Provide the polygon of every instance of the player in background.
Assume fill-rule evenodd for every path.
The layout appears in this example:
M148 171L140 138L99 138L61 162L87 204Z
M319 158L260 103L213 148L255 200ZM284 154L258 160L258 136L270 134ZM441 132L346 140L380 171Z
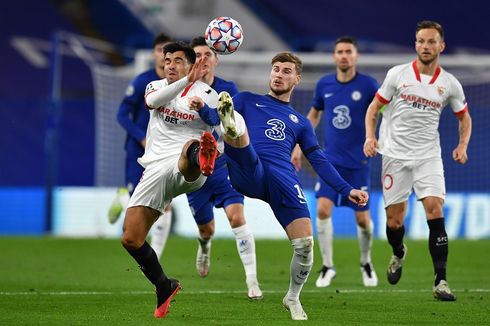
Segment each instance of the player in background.
M433 297L445 301L452 301L456 300L446 281L446 269L448 253L448 239L444 225L443 206L446 192L438 129L440 116L444 107L449 104L459 123L459 143L453 151L453 159L457 162L463 164L468 160L467 147L470 139L472 123L462 86L453 75L442 69L439 64L439 57L445 47L443 27L438 23L431 21L422 21L417 24L415 36L415 48L418 55L414 61L391 68L371 104L366 115L366 138L363 152L369 157L375 156L378 152L382 154L382 171L383 191L387 220L386 234L393 251L388 268L387 275L389 283L396 284L401 277L403 264L407 255L407 246L403 243L404 233L404 220L409 196L413 189L417 197L422 203L425 210L429 232L428 243L434 269ZM378 111L385 105L378 141L375 135Z
M312 106L307 116L315 129L318 125L325 111L324 133L325 145L325 155L342 177L354 187L365 191L369 191L370 179L370 160L363 154L363 149L365 130L364 122L367 109L379 86L374 78L357 72L356 65L358 59L357 42L351 37L345 36L337 39L334 46L333 57L336 67L336 73L323 76L316 84ZM323 265L316 283L316 287L328 287L336 274L333 259L333 237L332 210L333 206L345 206L354 209L357 226L357 234L360 250L360 267L362 279L364 286L377 286L378 280L371 259L371 251L373 239L373 226L369 211L369 203L361 208L346 197L338 193L320 178L315 186L317 201L317 216L316 220L318 239ZM301 167L301 151L298 145L293 153L292 161L298 171Z
M108 212L109 221L112 225L117 221L129 202L129 197L133 192L141 177L144 169L137 161L139 157L143 156L146 143L146 130L150 116L148 110L145 106L145 101L144 97L147 84L154 80L163 79L165 75L164 71L165 65L163 53L163 46L171 42L171 38L164 33L160 33L154 38L152 47L153 49L152 53L155 67L140 74L134 78L128 87L124 98L119 108L117 119L120 125L124 128L127 133L125 148L126 152L125 173L125 177L126 187L119 188L116 196ZM172 212L170 204L165 211L155 223L151 230L151 245L158 257L161 257L171 228Z
M153 81L147 85L145 93L145 103L151 111L146 136L145 154L137 160L145 169L142 177L130 199L123 227L122 244L138 264L141 270L152 284L156 287L157 306L153 315L157 318L166 317L172 297L180 290L180 284L177 280L168 278L165 274L154 251L145 239L151 227L174 197L186 192L191 192L201 187L214 168L214 161L218 153L216 141L210 132L212 129L202 121L197 113L189 108L190 103L189 99L198 96L202 98L202 105L209 109L206 105L217 106L217 93L200 80L209 70L206 66L207 57L196 60L194 50L185 43L175 42L164 46L165 66L165 79Z
M307 316L303 309L299 299L301 290L309 275L313 262L313 246L312 227L308 207L294 167L291 161L292 152L297 143L318 174L337 191L350 198L361 206L367 204L368 196L366 192L354 189L341 177L329 162L320 148L317 139L310 122L289 105L290 97L294 88L301 80L302 62L298 57L288 52L282 52L273 57L269 84L270 90L267 96L244 92L238 94L232 99L227 92L220 93L220 102L218 106L219 118L216 111L204 108L199 111L201 117L211 125L218 125L220 121L225 143L225 151L231 183L236 190L249 197L261 199L269 204L277 219L284 229L293 247L293 255L290 267L290 282L289 289L283 300L284 307L290 311L292 320L306 320Z
M200 277L204 277L209 273L211 249L211 240L215 232L215 226L213 210L213 206L217 208L223 208L225 212L236 239L237 249L245 271L249 299L254 300L262 299L262 295L257 278L256 258L254 237L245 220L244 213L244 196L236 191L230 183L225 158L220 156L216 161L214 173L208 177L203 187L191 193L187 193L188 202L199 230L198 247L196 259L196 267ZM191 46L196 53L196 58L207 57L207 63L210 71L200 80L212 87L217 92L226 91L233 95L239 92L234 82L221 79L215 75L215 70L218 63L218 56L206 43L204 36L194 38L191 42Z

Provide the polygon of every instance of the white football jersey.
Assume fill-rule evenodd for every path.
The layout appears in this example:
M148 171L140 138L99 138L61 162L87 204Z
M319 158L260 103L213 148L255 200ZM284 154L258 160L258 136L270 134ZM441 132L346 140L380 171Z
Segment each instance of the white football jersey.
M467 109L464 93L461 85L453 75L438 67L433 76L420 74L415 61L393 67L388 72L385 80L375 96L386 105L381 124L379 138L379 152L384 155L399 159L423 159L441 156L441 152L438 129L440 117L443 109L449 104L455 114L463 114Z
M146 167L149 163L163 159L172 156L179 156L185 143L189 140L194 139L199 140L204 131L212 131L214 128L202 121L197 111L190 110L188 103L190 97L195 96L201 97L207 105L212 108L216 108L218 104L218 93L208 85L200 81L196 81L188 85L167 103L150 111L150 117L147 129L145 154L137 160L142 166ZM150 82L147 86L145 96L164 87L172 87L172 85L168 85L167 79Z

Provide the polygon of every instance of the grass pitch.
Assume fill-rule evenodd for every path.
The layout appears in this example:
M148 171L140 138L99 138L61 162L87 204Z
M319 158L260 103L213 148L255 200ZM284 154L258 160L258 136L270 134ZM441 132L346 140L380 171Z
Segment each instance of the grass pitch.
M234 240L213 240L210 274L205 278L199 278L194 263L197 246L197 240L171 237L162 258L166 274L181 281L183 289L176 297L166 320L154 320L153 315L155 300L152 286L140 272L133 260L120 245L118 240L4 237L0 239L0 325L154 325L158 324L179 325L275 325L292 324L289 313L282 308L282 298L287 291L289 279L289 264L293 253L288 240L256 240L259 279L265 298L257 303L247 300L243 268L238 256ZM327 325L490 325L490 261L488 257L490 241L450 241L450 253L448 267L448 282L459 299L455 302L437 302L432 297L432 266L426 241L407 241L409 249L401 281L395 286L387 284L385 272L391 254L387 241L376 240L373 247L373 260L380 282L377 288L363 288L361 280L357 239L336 239L334 243L337 276L328 289L316 289L314 283L322 264L316 243L314 268L300 298L309 319L308 324Z

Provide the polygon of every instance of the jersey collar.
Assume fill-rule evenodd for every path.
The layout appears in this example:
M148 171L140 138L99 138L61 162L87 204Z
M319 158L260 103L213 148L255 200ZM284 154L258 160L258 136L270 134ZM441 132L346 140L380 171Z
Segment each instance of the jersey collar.
M416 63L416 61L415 59L412 63L412 65L417 81L421 82L421 78L419 70ZM439 65L436 69L436 70L429 83L429 84L433 84L435 82L439 75L441 71L441 67Z

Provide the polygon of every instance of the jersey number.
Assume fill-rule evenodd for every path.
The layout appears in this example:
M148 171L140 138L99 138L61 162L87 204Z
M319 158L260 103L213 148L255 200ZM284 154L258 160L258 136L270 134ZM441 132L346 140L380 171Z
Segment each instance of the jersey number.
M306 199L302 189L298 184L295 184L294 187L298 193L297 196L299 199L300 203L306 203Z
M333 111L336 115L332 120L332 124L338 129L344 129L348 128L351 124L352 120L349 114L350 110L348 106L343 105L339 105L333 109Z

